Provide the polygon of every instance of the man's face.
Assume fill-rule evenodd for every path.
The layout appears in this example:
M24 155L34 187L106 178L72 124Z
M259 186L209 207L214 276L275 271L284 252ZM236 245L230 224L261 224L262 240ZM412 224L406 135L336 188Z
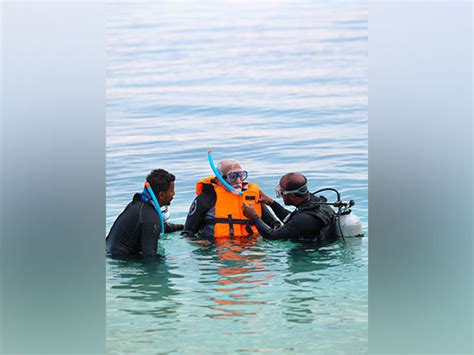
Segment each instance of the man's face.
M242 179L238 175L236 179L237 180L231 181L228 177L226 180L232 187L238 191L242 191ZM228 167L227 171L223 171L223 175L227 175L231 173L238 173L242 171L240 164L236 163Z
M160 194L161 205L164 206L170 205L171 201L172 201L175 194L174 187L174 181L172 181L167 191L158 193Z

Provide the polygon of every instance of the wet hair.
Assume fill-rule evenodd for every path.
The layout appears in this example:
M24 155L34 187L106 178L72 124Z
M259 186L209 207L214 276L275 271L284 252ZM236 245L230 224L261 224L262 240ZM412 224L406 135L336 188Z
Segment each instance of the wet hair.
M155 169L150 172L146 178L146 181L149 182L152 189L156 196L160 192L165 192L170 188L171 182L175 181L175 176L163 169Z
M301 187L307 184L307 178L303 175L299 173L294 173L294 172L286 174L280 180L285 182L285 186L284 190L287 191L297 190ZM304 192L306 193L294 193L294 195L299 197L303 197L307 196L309 192Z

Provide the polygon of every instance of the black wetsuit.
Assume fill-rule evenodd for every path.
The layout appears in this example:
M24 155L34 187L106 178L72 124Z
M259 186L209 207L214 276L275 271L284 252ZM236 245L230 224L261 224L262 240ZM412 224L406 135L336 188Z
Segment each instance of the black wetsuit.
M331 243L337 239L334 232L334 222L333 224L334 213L330 206L322 205L317 205L318 202L326 202L327 200L323 197L316 197L311 195L307 201L300 205L292 213L275 201L270 206L278 218L283 221L283 226L273 228L269 226L260 217L255 217L251 219L257 228L262 237L273 240L282 239L304 241L315 241L324 244Z
M217 197L214 188L208 184L204 184L202 191L195 199L192 204L189 211L184 227L183 235L190 237L194 237L199 233L199 237L210 238L214 237L214 214ZM262 218L265 223L273 227L281 226L281 222L276 219L271 213L266 206L262 204Z
M149 202L142 201L140 196L137 192L133 197L132 201L128 204L124 211L118 216L111 229L106 239L106 250L108 255L114 257L125 257L142 255L144 257L157 257L157 243L161 230L161 221L155 207ZM183 225L177 224L165 223L165 233L182 230Z

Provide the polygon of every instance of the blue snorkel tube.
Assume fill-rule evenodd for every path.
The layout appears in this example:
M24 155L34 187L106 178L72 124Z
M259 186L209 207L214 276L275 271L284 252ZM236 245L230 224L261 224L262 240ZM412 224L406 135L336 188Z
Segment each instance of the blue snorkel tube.
M212 150L209 150L208 153L208 158L211 168L213 171L215 175L226 188L231 192L238 195L242 196L244 192L235 190L222 176L216 168L213 161L212 154Z
M161 207L158 202L156 197L149 183L150 182L145 182L145 186L147 190L151 196L155 206L156 211L157 211L161 221L161 231L160 235L162 236L164 233L164 219L161 211Z

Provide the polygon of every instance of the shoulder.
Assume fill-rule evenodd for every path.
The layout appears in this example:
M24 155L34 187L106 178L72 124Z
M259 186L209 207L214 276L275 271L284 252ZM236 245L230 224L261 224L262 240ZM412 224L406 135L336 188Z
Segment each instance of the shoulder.
M150 203L142 201L139 201L137 204L139 209L140 219L141 223L161 223L160 217L159 216L154 206Z
M196 200L198 200L203 203L207 204L211 204L211 205L215 203L217 196L216 192L213 185L209 184L204 184L203 187L202 192L197 196Z
M217 199L217 195L212 185L204 185L201 194L199 194L196 198L194 202L200 206L197 207L202 208L210 208L214 205L215 205Z
M204 213L214 206L217 200L217 196L215 191L212 185L206 185L203 185L203 188L200 194L196 196L191 205L188 213L188 217L192 216L197 212L197 214Z
M259 188L258 184L251 182L247 182L248 189L253 189L260 190L260 188Z
M199 196L203 194L214 195L215 195L215 190L213 185L211 184L207 184L207 183L202 185L202 191L200 195Z

